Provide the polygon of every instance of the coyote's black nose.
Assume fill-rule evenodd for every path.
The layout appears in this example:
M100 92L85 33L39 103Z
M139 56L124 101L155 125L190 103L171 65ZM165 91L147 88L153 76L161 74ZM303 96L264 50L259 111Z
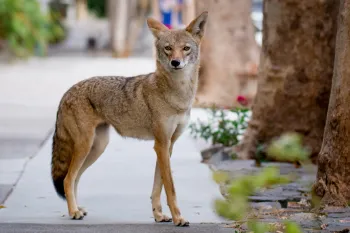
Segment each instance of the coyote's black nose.
M180 61L178 60L172 60L171 63L172 66L176 68L177 67L180 65Z

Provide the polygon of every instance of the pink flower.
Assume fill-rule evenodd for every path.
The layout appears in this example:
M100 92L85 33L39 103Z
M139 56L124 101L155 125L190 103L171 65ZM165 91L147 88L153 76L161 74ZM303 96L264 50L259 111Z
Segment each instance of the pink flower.
M172 29L172 25L166 24L165 25L168 29Z
M244 106L248 105L248 100L246 99L247 98L241 95L239 95L238 97L237 95L237 100L240 104Z

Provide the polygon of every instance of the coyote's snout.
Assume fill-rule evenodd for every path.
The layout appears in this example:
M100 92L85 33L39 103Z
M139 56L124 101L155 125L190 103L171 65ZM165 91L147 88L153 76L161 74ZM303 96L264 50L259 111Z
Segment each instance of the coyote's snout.
M147 23L155 38L155 43L157 51L156 62L157 70L153 73L128 78L114 76L94 77L81 81L70 88L61 99L58 110L52 148L52 179L57 192L62 197L67 199L69 214L74 219L82 219L87 212L77 205L77 185L82 174L104 152L109 140L109 129L111 125L121 136L154 141L154 149L157 155L157 159L152 197L152 206L154 218L158 222L168 222L173 220L174 224L178 226L188 226L189 222L182 217L176 201L176 195L170 167L170 158L174 144L182 133L187 124L197 88L200 49L200 43L203 36L208 13L204 12L189 24L186 29L178 30L170 30L159 22L153 19L148 19ZM162 213L160 198L163 184L165 189L172 219Z

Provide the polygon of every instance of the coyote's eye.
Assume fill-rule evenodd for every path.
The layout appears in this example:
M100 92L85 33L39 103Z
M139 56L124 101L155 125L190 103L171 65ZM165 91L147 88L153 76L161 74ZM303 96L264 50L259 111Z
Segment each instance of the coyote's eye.
M186 51L189 51L191 48L189 46L185 46L183 49Z
M166 45L165 50L170 51L173 49L169 46L167 46Z

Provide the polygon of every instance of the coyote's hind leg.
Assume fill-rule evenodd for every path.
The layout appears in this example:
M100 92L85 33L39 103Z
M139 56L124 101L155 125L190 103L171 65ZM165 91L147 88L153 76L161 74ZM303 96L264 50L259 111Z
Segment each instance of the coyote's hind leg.
M109 141L109 125L107 124L102 124L96 127L94 141L90 151L83 164L79 171L79 172L75 181L75 196L77 200L77 194L78 184L81 176L86 170L89 167L97 160L104 151ZM87 215L87 211L83 208L78 206L78 209L84 214L82 215Z

